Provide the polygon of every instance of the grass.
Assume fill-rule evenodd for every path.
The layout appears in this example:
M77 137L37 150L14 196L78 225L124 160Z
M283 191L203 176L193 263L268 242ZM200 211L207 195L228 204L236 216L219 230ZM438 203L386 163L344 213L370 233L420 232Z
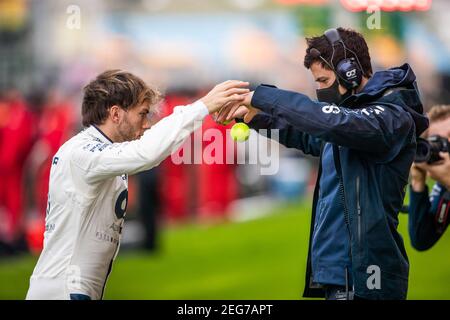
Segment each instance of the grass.
M122 251L116 261L106 289L105 299L300 299L303 288L308 239L309 235L310 210L309 203L288 204L278 209L276 214L256 220L238 223L228 223L211 227L192 225L167 229L162 233L162 247L159 253L150 255L143 252ZM450 299L450 251L450 231L429 251L420 253L410 247L407 232L407 216L402 214L400 225L411 263L409 299ZM24 299L28 286L28 280L36 261L35 257L25 256L0 262L0 299Z

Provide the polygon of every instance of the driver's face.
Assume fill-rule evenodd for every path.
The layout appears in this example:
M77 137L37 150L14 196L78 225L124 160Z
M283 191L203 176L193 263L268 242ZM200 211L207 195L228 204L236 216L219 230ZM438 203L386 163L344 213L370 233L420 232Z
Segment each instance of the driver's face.
M146 105L141 106L132 108L127 111L124 110L122 120L119 124L118 131L122 141L130 141L138 139L143 135L145 131L151 127L149 116L150 112L150 106Z

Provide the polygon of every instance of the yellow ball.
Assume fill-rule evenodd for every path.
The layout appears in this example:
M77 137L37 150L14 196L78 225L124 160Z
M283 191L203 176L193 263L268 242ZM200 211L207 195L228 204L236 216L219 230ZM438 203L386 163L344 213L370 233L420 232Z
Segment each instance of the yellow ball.
M250 135L250 129L247 124L243 123L235 123L231 129L231 130L230 134L233 140L239 142L245 142L243 141L249 140L248 139Z

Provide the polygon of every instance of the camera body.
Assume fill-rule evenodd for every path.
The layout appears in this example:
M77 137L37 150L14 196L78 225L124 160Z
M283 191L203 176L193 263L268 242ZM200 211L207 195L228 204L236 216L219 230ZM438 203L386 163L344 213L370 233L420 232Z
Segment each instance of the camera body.
M417 146L416 153L415 162L420 163L427 162L428 164L432 164L443 159L439 156L439 152L448 152L450 155L450 144L447 138L437 135L433 135L427 139L419 138L417 141Z

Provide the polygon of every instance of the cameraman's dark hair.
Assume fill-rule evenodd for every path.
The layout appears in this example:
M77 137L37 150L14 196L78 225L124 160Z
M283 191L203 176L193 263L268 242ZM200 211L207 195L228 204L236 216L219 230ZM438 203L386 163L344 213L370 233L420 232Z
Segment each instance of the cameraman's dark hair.
M104 123L108 116L108 111L112 106L116 105L123 109L127 110L145 104L151 106L155 105L160 101L162 97L159 91L146 85L144 81L131 73L120 70L109 70L97 76L97 78L84 87L84 95L82 105L82 120L83 126L87 127L91 125L99 125Z
M432 107L428 113L428 115L430 122L436 122L445 120L449 118L450 118L450 105L436 105Z
M321 59L316 55L310 53L311 49L314 48L318 50L326 61L331 62L334 67L336 67L337 63L346 57L353 57L352 53L347 50L345 53L342 44L335 45L335 51L332 63L331 61L332 53L332 47L325 35L321 35L321 36L306 38L307 45L306 54L304 60L304 66L308 69L310 69L313 63L318 62L326 69L330 70L330 67ZM339 27L341 28L337 28L338 32L346 47L356 54L361 64L364 76L369 77L373 74L370 55L367 44L363 36L359 33L351 29L346 29Z

